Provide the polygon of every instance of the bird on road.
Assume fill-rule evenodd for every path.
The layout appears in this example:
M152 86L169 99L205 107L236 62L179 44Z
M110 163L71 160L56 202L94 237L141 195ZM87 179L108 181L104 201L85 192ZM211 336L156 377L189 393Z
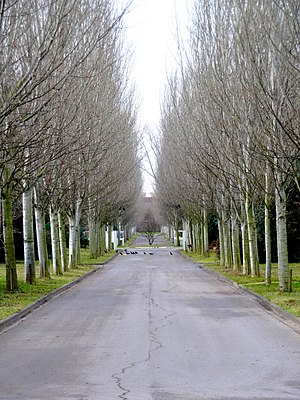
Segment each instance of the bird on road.
M170 250L170 255L174 255L173 254Z
M155 253L150 252L149 255L153 255Z

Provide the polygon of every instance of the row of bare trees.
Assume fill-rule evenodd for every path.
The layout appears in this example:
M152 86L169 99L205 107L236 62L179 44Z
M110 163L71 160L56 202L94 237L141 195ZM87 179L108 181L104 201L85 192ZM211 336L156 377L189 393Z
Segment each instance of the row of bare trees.
M80 222L83 211L88 215L91 257L96 257L103 249L104 225L112 224L118 219L129 224L134 214L135 202L141 191L141 179L137 149L139 140L136 124L136 109L133 89L128 84L128 68L130 64L123 39L122 17L128 8L129 3L121 10L111 0L0 0L0 131L1 145L0 164L3 231L6 266L6 288L14 291L18 286L14 244L13 218L22 197L25 273L25 281L34 280L36 275L35 262L34 231L38 249L40 277L50 276L50 267L47 255L45 221L50 221L51 231L52 265L54 273L60 274L80 262ZM66 221L69 229L69 260L67 260L65 229Z
M300 79L299 35L300 31L300 3L295 0L225 0L196 0L193 8L190 32L190 47L181 63L182 67L170 80L162 109L161 128L161 141L157 185L158 194L163 212L167 220L174 225L177 218L183 218L193 237L194 246L200 251L208 252L207 216L209 212L217 215L219 235L221 264L231 269L255 276L260 275L257 245L256 215L256 206L264 204L265 226L266 280L271 281L270 205L275 201L279 287L283 291L288 290L289 275L286 220L287 189L293 184L299 188L300 144L300 106L299 101Z

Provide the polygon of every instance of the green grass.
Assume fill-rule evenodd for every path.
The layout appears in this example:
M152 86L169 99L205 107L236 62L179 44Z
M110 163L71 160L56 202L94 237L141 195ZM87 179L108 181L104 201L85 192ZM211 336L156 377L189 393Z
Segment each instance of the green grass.
M242 275L242 273L237 273L220 266L219 261L216 255L213 252L210 257L204 257L194 253L187 253L183 252L195 261L203 264L209 268L230 279L238 284L242 285L248 289L264 297L268 300L294 315L300 317L300 264L290 264L290 267L293 271L293 276L292 293L284 293L278 290L277 264L272 264L272 283L269 285L265 283L265 264L260 264L261 277L252 278L249 276Z
M19 287L18 291L12 292L7 292L5 288L5 266L0 263L0 320L12 315L20 311L33 302L56 289L84 275L95 268L99 264L109 260L115 253L115 251L111 251L96 259L90 259L88 250L82 250L82 265L79 266L69 271L66 271L62 276L52 275L50 279L44 279L37 278L36 282L32 285L24 283L24 266L20 261L17 264ZM39 271L37 267L37 276L39 276Z

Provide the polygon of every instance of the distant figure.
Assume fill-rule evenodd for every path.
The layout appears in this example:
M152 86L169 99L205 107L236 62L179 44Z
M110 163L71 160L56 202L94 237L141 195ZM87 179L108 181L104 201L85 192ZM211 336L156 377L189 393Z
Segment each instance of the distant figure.
M190 251L193 251L193 247L192 244L188 244L187 246Z

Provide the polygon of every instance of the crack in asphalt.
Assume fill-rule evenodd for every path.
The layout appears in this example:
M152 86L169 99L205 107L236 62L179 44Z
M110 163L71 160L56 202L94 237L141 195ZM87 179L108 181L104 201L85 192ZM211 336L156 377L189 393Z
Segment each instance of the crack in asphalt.
M130 393L130 390L123 387L122 387L121 383L122 381L122 377L118 377L118 375L120 375L124 374L126 370L134 367L135 363L133 363L129 366L125 367L119 372L112 374L112 378L115 379L117 384L119 388L122 392L122 394L117 396L121 399L126 400L127 400L126 394Z
M159 319L158 322L164 322L164 324L157 326L153 329L151 329L149 334L150 338L150 347L148 351L147 356L145 359L133 362L127 366L123 367L120 371L115 373L111 375L116 381L117 385L122 392L118 397L123 400L129 400L128 396L131 390L122 386L123 375L125 374L127 370L131 369L140 364L149 362L154 352L163 347L163 345L157 338L156 334L158 330L165 327L167 321L171 326L173 323L170 318L176 313L172 312L163 316L163 318ZM153 324L153 320L152 316L154 307L166 313L168 311L158 304L157 304L152 296L152 268L150 274L149 288L148 293L142 293L142 295L148 302L148 322L149 328Z

